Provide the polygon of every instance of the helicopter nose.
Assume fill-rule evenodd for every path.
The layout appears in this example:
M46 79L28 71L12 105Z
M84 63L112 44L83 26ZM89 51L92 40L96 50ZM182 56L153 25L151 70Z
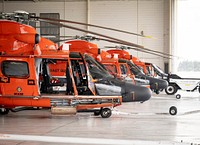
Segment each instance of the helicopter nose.
M150 99L152 94L151 90L150 89L145 87L142 87L137 90L135 90L134 95L134 101L140 102L144 102Z
M158 92L164 89L168 86L168 82L165 80L151 77L147 76L146 75L146 80L147 78L150 82L150 86L151 90L156 91L154 92Z
M163 90L163 89L167 88L168 84L169 83L165 80L161 80L158 82L158 86L159 90Z
M123 102L143 102L149 100L151 97L152 92L151 91L149 88L142 86L138 86L131 84L128 85L128 82L126 85L125 96L123 98Z
M167 88L168 84L168 82L166 80L158 79L157 78L156 83L155 81L152 85L152 89L158 94L158 93L166 88Z

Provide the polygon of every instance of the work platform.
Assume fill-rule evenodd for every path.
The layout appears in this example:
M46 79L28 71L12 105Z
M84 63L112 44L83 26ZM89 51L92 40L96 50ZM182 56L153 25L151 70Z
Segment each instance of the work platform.
M192 145L190 144L196 145L200 144L200 95L196 92L178 92L182 95L181 99L176 99L175 95L167 95L163 93L158 95L154 94L152 98L148 101L143 103L124 103L120 106L114 108L112 117L106 119L89 113L78 113L75 115L52 115L49 110L30 110L13 113L12 112L5 116L0 116L0 145L61 145L65 144L69 145L96 144L117 144L148 145L152 144L174 145ZM177 107L177 115L169 115L169 109L172 105Z

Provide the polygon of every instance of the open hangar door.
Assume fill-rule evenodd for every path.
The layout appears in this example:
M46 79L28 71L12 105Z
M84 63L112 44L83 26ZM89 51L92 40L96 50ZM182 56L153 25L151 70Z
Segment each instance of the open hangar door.
M172 22L172 27L171 42L171 49L172 55L176 56L171 60L171 72L180 75L181 77L188 78L200 78L200 65L199 50L199 46L200 20L199 22L200 14L199 16L200 11L199 7L200 3L200 1L196 0L172 0Z

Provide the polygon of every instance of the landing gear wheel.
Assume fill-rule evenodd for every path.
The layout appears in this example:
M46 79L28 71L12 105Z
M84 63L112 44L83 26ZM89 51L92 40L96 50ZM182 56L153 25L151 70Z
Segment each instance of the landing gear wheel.
M101 111L101 117L104 118L109 118L112 114L112 113L111 109L107 108L103 108Z
M5 115L9 113L9 109L4 108L0 108L0 113L1 115Z
M181 97L180 93L179 95L178 93L176 96L176 99L180 99Z
M94 116L98 116L102 113L101 112L99 109L98 111L94 111Z
M176 115L177 113L177 108L175 106L171 106L169 110L170 115Z
M166 94L171 95L173 95L177 92L178 88L174 85L173 84L169 84L167 88L165 90Z
M159 90L155 90L155 93L158 94L160 93Z

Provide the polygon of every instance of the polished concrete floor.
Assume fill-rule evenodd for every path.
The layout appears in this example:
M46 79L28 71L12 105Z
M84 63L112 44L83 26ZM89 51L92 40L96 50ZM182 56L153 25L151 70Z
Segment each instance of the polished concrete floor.
M79 113L75 115L61 116L57 116L51 115L49 110L30 110L14 113L12 112L5 116L0 116L0 145L47 145L68 144L72 145L77 144L77 145L84 144L115 144L150 145L154 144L173 145L200 145L200 95L196 92L178 92L182 95L181 99L176 99L175 95L169 96L164 93L158 95L154 94L150 101L142 103L123 103L123 105L118 107L113 110L113 114L110 118L104 119L99 116L95 116L91 113ZM169 108L172 106L176 106L178 110L178 114L173 116L169 114Z

